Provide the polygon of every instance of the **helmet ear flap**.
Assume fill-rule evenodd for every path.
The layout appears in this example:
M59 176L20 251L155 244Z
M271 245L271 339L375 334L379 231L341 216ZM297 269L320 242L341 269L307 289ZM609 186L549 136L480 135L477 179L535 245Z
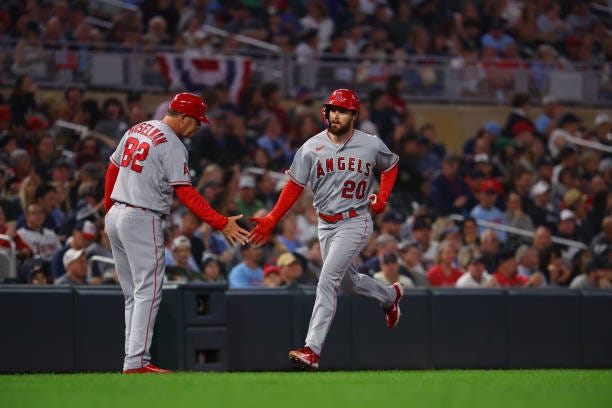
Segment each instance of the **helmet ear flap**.
M325 106L321 108L321 118L324 124L324 126L328 126L330 109L329 108L328 106Z

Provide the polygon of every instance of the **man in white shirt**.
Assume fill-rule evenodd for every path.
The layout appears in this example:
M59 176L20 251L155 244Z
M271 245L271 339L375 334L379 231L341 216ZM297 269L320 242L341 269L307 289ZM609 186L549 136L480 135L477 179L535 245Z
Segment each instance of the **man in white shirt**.
M456 288L488 288L495 287L495 281L485 269L485 265L481 256L475 256L468 261L467 268L467 273L463 274L458 280L456 284Z

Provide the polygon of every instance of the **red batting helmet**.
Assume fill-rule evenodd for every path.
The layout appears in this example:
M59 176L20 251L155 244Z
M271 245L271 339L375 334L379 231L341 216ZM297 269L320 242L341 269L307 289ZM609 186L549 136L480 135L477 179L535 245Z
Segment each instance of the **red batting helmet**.
M207 106L203 99L195 94L187 93L179 93L170 101L169 109L192 117L204 123L209 123L209 121L206 117Z
M352 110L358 113L360 112L360 104L359 99L356 93L350 90L346 89L337 89L332 92L329 97L327 102L325 103L325 107L330 106L337 106L346 109Z

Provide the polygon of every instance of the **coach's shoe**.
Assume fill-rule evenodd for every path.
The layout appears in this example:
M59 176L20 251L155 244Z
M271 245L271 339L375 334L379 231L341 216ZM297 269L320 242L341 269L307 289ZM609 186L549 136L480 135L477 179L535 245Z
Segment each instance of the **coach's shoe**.
M125 374L149 373L172 373L172 371L159 368L154 365L150 363L146 365L146 366L134 369L130 369L122 371Z
M404 294L404 289L400 283L397 282L392 285L395 289L396 297L393 303L390 307L384 309L386 317L386 324L388 328L392 328L396 327L399 322L401 314L399 303Z
M289 358L295 362L299 365L304 368L310 368L317 369L319 364L319 356L309 347L305 347L300 349L291 351L289 353Z

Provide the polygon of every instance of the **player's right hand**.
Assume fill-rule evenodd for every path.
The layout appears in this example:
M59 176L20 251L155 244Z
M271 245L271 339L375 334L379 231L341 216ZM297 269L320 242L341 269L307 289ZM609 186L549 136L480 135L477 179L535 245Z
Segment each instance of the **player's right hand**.
M242 215L228 217L228 222L226 226L221 231L223 235L227 238L234 247L238 246L238 244L244 245L248 242L249 232L238 225L236 221L244 216Z
M271 217L268 216L264 217L250 217L249 220L254 222L257 224L250 233L249 236L250 241L255 245L262 245L266 243L275 225L275 221Z
M370 202L370 209L371 209L373 213L378 214L382 213L386 208L386 205L387 197L383 196L383 194L372 194L369 196Z

